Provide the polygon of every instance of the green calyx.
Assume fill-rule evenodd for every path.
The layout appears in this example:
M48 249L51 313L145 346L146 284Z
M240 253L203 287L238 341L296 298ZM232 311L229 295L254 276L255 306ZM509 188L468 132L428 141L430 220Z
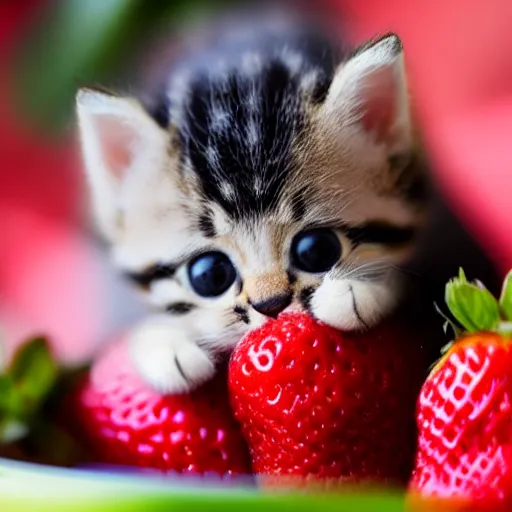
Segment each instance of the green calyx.
M34 338L21 346L15 354L11 362L0 375L0 444L10 443L16 441L28 434L32 421L38 414L45 400L57 381L59 369L51 354L46 340L42 338Z
M80 378L85 368L62 368L54 358L49 345L44 338L38 337L28 340L20 345L9 364L3 364L0 373L0 457L11 457L34 461L43 460L48 463L58 465L66 465L76 459L80 449L78 445L60 425L55 416L55 410L76 378Z
M459 275L448 282L445 292L445 301L452 315L462 327L465 332L472 333L485 331L490 332L496 332L508 336L512 336L512 270L505 278L500 298L496 299L484 285L478 281L469 282L466 277L464 271L460 268ZM455 328L455 332L459 335L460 329Z

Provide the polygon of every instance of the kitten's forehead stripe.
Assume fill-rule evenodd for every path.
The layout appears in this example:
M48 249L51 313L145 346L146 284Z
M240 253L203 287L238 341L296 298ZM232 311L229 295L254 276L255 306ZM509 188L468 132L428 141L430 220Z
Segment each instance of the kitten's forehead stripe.
M210 58L191 64L193 70L179 69L174 73L187 79L185 85L179 80L180 90L187 90L186 94L178 95L173 92L176 80L170 78L168 96L175 99L172 109L180 112L179 116L171 119L178 129L183 153L182 162L190 161L190 170L198 176L204 199L218 203L231 218L237 220L271 212L278 206L280 197L297 164L295 148L300 145L306 122L307 101L320 101L332 77L339 58L330 43L317 33L301 31L295 34L272 34L267 37L262 34L238 48L212 48ZM299 217L302 207L296 200L295 214ZM218 56L231 56L220 66Z
M271 210L283 188L287 178L293 168L292 149L295 139L301 135L303 115L301 102L297 90L298 85L286 67L279 61L274 61L258 76L246 77L232 73L227 80L228 87L216 77L209 77L207 82L202 81L193 85L187 113L184 117L183 138L185 151L190 158L195 172L200 180L203 192L207 199L215 201L232 217L236 219ZM212 132L212 102L222 104L232 123L231 129L223 132ZM249 99L256 89L260 97L260 107L256 110L251 109Z

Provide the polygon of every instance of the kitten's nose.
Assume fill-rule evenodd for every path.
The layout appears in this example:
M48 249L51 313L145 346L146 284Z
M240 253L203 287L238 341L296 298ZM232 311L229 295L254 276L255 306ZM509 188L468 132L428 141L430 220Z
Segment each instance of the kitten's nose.
M281 312L291 303L292 299L292 294L293 293L289 292L284 294L272 297L253 304L252 305L253 308L260 313L269 317L274 318Z

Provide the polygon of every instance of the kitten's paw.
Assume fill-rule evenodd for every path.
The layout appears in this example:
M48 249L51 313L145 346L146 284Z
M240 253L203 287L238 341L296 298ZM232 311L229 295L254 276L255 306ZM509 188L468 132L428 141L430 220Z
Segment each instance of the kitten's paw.
M201 348L181 331L161 321L151 320L138 325L129 335L129 349L133 363L145 381L157 391L163 394L171 394L186 393L212 377L215 372L215 366L210 354Z
M358 281L341 281L326 281L318 290L311 300L311 310L314 316L325 323L340 330L353 331L364 330L372 327L395 308L401 295L399 287L396 285Z

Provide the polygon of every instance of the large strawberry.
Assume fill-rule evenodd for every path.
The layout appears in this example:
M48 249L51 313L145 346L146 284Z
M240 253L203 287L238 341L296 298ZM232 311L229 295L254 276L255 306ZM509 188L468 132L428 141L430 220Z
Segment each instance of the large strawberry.
M362 333L343 333L316 321L306 314L282 314L246 336L238 345L231 359L229 371L229 385L233 407L250 447L254 470L267 481L278 475L285 481L298 480L293 484L316 483L336 484L340 482L358 483L364 481L405 483L412 469L416 436L414 412L417 395L427 370L418 336L397 321L390 321L373 330Z
M410 487L412 492L423 496L458 498L460 503L473 507L481 505L497 510L499 506L512 511L512 323L512 274L507 279L499 302L479 282L469 283L461 270L459 276L448 283L446 291L446 303L463 330L457 329L458 338L448 347L446 352L433 369L423 386L418 400L417 417L419 437L416 465Z
M163 396L149 388L141 379L132 366L125 344L121 341L110 346L99 360L95 363L86 379L68 398L67 415L73 419L74 433L84 440L89 450L91 461L112 464L198 474L212 472L224 475L251 473L251 469L246 446L229 406L225 372L220 372L216 379L189 394Z

